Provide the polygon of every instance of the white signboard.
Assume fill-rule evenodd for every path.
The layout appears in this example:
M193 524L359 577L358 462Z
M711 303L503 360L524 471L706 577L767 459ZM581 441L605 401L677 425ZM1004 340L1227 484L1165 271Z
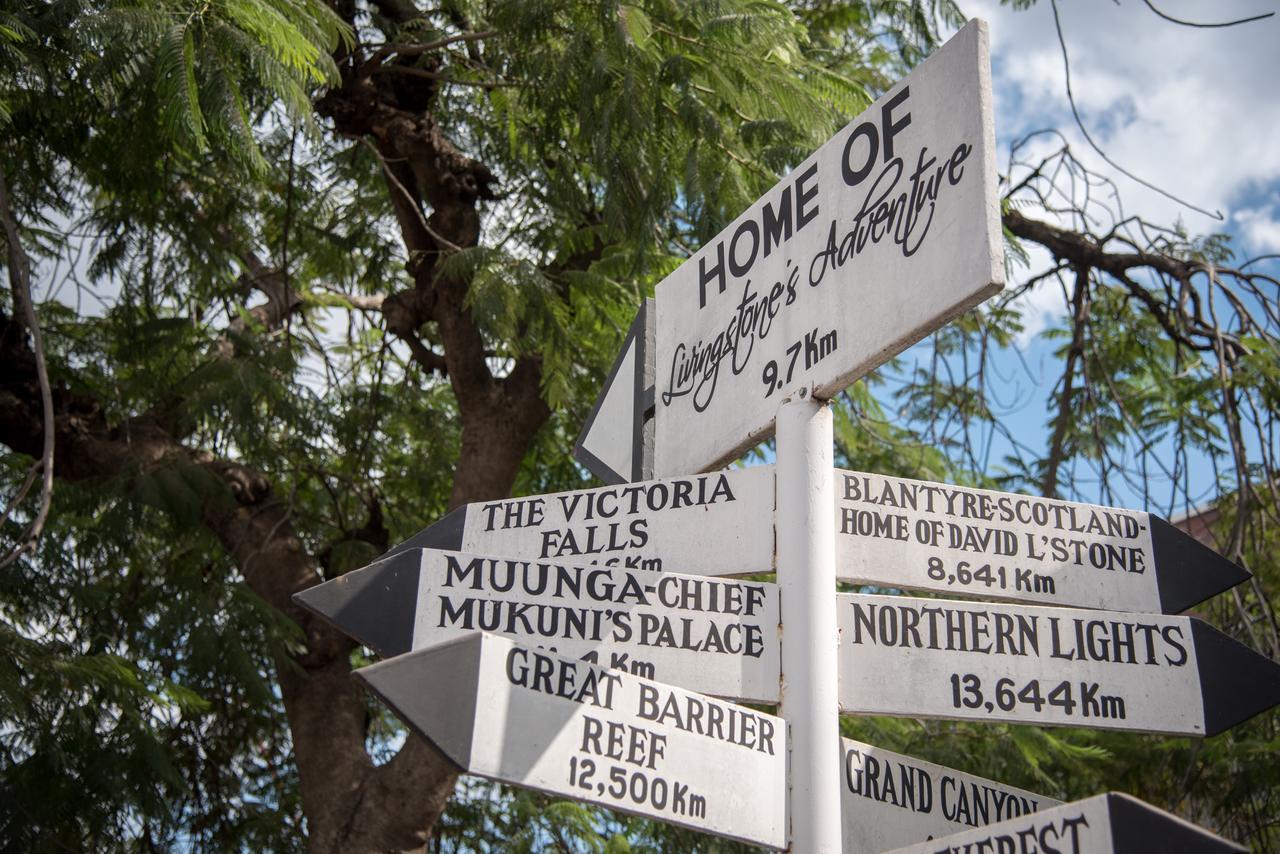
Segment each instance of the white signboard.
M839 594L839 703L845 712L1089 727L1193 735L1214 735L1280 702L1280 666L1194 618L883 596Z
M986 24L973 21L787 176L657 287L655 472L659 477L722 466L771 434L778 401L797 389L812 388L820 399L830 397L901 350L999 290L1003 283L1002 233L999 217Z
M990 780L848 739L842 739L842 767L844 786L842 796L843 851L849 854L881 851L1017 817L1059 805L1059 801Z
M1244 852L1245 848L1215 835L1180 818L1123 793L1108 793L986 827L896 849L894 854L1028 854L1035 852L1063 854L1149 854L1153 852L1178 852L1182 854L1226 854Z
M465 505L390 551L388 555L415 548L437 548L526 559L617 565L648 571L673 571L697 575L720 576L770 572L773 568L773 536L774 478L771 464L751 468Z
M575 658L586 658L605 666L712 695L776 704L779 692L778 594L774 584L630 570L623 567L523 560L427 549L405 551L300 593L295 599L386 658L483 630Z
M1250 577L1247 572L1156 516L1142 512L850 471L835 471L837 576L842 580L966 596L1125 611L1178 613Z
M777 849L786 847L786 727L781 718L625 673L525 647L504 638L480 633L391 659L356 672L411 727L430 741L465 772Z

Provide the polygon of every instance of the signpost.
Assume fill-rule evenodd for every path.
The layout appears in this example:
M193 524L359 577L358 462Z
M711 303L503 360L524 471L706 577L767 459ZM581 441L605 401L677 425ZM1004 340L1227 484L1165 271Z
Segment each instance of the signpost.
M1114 792L1067 804L1035 814L897 849L892 854L975 854L979 852L1006 854L1029 854L1033 852L1057 852L1061 854L1147 854L1151 852L1178 852L1182 854L1225 854L1247 851L1242 847L1128 795Z
M774 509L773 467L759 467L464 505L388 552L388 556L416 548L434 548L527 559L613 564L649 571L672 571L711 576L741 575L773 571L773 533L768 523Z
M477 633L376 664L356 672L410 727L427 739L463 771L772 848L785 848L786 732L784 721L774 716L618 671L532 649L493 635Z
M1135 842L1159 841L1165 850L1234 850L1226 843L1122 795L1063 805L1030 793L839 737L839 712L1083 726L1182 734L1214 735L1280 702L1280 667L1193 618L1169 616L1245 579L1249 575L1150 514L833 469L830 398L865 373L1002 287L1003 269L986 26L975 20L787 176L662 283L642 308L576 446L576 457L611 486L466 505L393 549L378 562L294 597L388 659L357 673L414 729L464 771L765 846L803 852L864 852L991 822L991 827L921 844L920 852L1135 850ZM1016 601L1013 605L835 593L837 580ZM698 474L727 463L776 430L775 465ZM779 718L706 695L779 703ZM777 571L778 585L715 578Z
M772 433L778 401L804 388L825 401L890 357L1001 289L1004 279L986 24L974 20L776 185L657 287L655 473L660 476L711 469L729 462Z
M1280 702L1280 666L1195 618L884 596L840 594L840 707L846 712L1089 727L1187 735L1215 735Z
M842 739L843 799L843 852L877 852L1021 816L1060 805L1060 801L849 739Z
M1150 513L841 470L836 472L837 577L847 581L984 598L1125 611L1178 613L1249 578L1250 574L1159 517Z
M775 584L725 580L668 573L655 574L621 567L524 560L427 549L407 550L298 594L297 601L386 659L485 629L568 656L593 660L607 667L712 695L776 704L779 692L778 597Z

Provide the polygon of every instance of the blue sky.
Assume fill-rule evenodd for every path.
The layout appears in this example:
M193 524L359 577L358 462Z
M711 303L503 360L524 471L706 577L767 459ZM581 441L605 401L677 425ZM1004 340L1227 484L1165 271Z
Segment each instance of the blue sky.
M992 0L967 0L964 11L990 21L998 136L1007 154L1007 141L1037 127L1056 126L1065 132L1079 158L1115 177L1129 209L1152 219L1169 221L1181 216L1191 231L1234 230L1251 252L1280 251L1280 111L1274 88L1280 79L1280 17L1224 29L1190 29L1158 19L1141 0L1063 0L1059 4L1063 29L1072 62L1073 89L1091 133L1113 160L1138 175L1205 209L1222 211L1229 219L1225 224L1182 207L1108 169L1075 130L1067 102L1063 66L1049 1L1043 0L1031 9L1016 13ZM1227 20L1277 10L1277 4L1260 0L1222 0L1213 3L1161 0L1157 5L1167 13L1200 21Z
M1154 192L1117 172L1097 157L1075 127L1067 99L1062 59L1050 3L1043 0L1030 10L1015 12L993 0L968 0L963 9L990 22L997 134L1002 168L1007 164L1009 142L1035 128L1056 127L1065 134L1079 160L1116 181L1127 211L1157 222L1182 221L1191 233L1230 232L1242 254L1280 253L1280 101L1274 94L1280 75L1280 15L1255 23L1220 29L1191 29L1160 20L1139 0L1065 0L1059 4L1063 31L1071 58L1073 90L1090 134L1119 166L1201 208L1223 213L1225 222L1206 216ZM1170 15L1200 21L1224 21L1277 10L1276 4L1262 0L1220 0L1216 3L1163 0L1156 5ZM1061 302L1045 289L1033 307L1051 315L1062 311Z
M1011 141L1037 128L1060 129L1079 161L1115 181L1126 212L1159 223L1181 222L1192 235L1227 231L1243 257L1280 252L1280 99L1274 94L1280 75L1280 15L1255 23L1219 29L1195 29L1160 20L1141 0L1060 0L1058 5L1071 63L1072 87L1088 131L1114 163L1197 207L1223 214L1222 220L1207 216L1134 182L1103 162L1075 127L1067 97L1062 57L1050 0L1042 0L1029 10L1014 11L993 0L967 0L961 8L990 24L999 162L1005 173ZM1018 354L1006 354L1002 373L1010 378L999 397L1021 402L1006 409L1005 422L1031 444L1048 440L1046 399L1059 374L1052 346L1037 334L1066 311L1061 289L1052 285L1035 289L1024 302L1029 324ZM1225 21L1278 10L1277 4L1260 0L1222 0L1214 3L1155 0L1156 6L1170 15L1199 22ZM1207 499L1214 492L1210 462L1203 458L1193 464L1195 494ZM1111 501L1141 507L1140 496L1120 490ZM906 354L908 359L928 353L924 345ZM1079 499L1100 500L1085 487ZM1045 138L1042 149L1061 144ZM991 459L998 464L999 446Z

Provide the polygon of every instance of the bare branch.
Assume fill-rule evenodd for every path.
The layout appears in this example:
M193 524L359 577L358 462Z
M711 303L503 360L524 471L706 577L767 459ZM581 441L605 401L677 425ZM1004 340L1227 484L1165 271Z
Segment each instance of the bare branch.
M1179 25L1197 28L1224 28L1258 21L1273 17L1275 13L1271 12L1225 22L1207 23L1192 22L1169 15L1158 8L1149 0L1144 0L1145 5L1158 16L1163 19Z
M15 307L23 324L32 337L32 345L41 399L42 423L42 450L38 465L41 472L41 488L37 512L34 519L12 549L0 558L0 567L4 567L16 560L23 554L33 551L45 526L51 506L54 470L55 432L53 402L42 336L35 310L31 290L31 262L22 244L11 204L5 174L0 168L0 225L4 227L7 249L7 263ZM17 503L30 487L29 480L13 503ZM6 518L11 510L6 509Z
M483 31L466 33L450 36L427 43L417 44L399 44L393 43L381 45L372 60L378 61L393 54L404 56L414 56L440 49L455 43L482 40L497 35L496 29Z
M450 251L456 251L462 248L441 235L432 228L422 211L417 196L410 191L403 181L398 178L386 159L374 144L364 137L358 137L357 141L366 146L378 160L387 178L399 193L401 199L412 211L415 215L419 226L438 245Z
M381 293L369 295L347 293L325 288L322 292L325 296L325 301L328 302L331 296L333 304L349 307L356 310L374 313L382 313L383 305L388 296Z
M1050 443L1041 490L1042 494L1048 497L1056 497L1058 485L1058 471L1066 456L1065 449L1066 435L1073 418L1074 394L1074 383L1077 363L1084 359L1084 341L1088 319L1089 305L1088 293L1089 283L1089 267L1077 266L1075 270L1075 280L1072 298L1072 339L1062 374L1062 388L1059 396L1058 411L1054 419L1054 428Z
M1078 110L1072 90L1069 57L1060 21L1057 0L1050 0L1058 38L1062 53L1066 83L1066 90L1070 107L1077 126L1088 143L1103 160L1115 169L1133 180L1183 206L1223 222L1226 217L1219 211L1211 212L1188 202L1126 170L1111 159L1094 140L1085 126Z
M444 356L430 349L414 331L410 330L400 336L409 346L413 359L429 373L435 373L441 376L446 376L448 372L446 360Z

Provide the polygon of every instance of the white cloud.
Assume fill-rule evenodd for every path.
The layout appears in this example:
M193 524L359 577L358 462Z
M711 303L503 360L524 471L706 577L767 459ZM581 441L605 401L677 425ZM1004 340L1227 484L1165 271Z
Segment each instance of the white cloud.
M1248 208L1237 210L1232 217L1250 249L1259 253L1280 253L1280 217L1272 204L1261 208Z
M1181 220L1193 234L1234 229L1247 253L1280 252L1280 146L1274 139L1280 124L1280 99L1274 98L1274 82L1280 78L1280 16L1241 26L1211 30L1182 27L1157 18L1140 0L1083 3L1060 0L1058 7L1071 61L1072 91L1090 134L1112 160L1147 181L1195 205L1225 213L1224 222L1197 213L1123 176L1104 162L1077 130L1066 94L1066 79L1050 0L1042 0L1029 10L1015 11L992 0L966 1L965 11L990 23L1001 170L1006 171L1009 142L1035 129L1055 128L1062 132L1078 160L1116 182L1125 211L1165 225ZM1039 333L1065 315L1065 304L1057 284L1047 280L1019 300L1027 327L1015 343L1024 350ZM1166 13L1191 20L1227 20L1275 10L1266 0L1223 0L1213 4L1165 0L1157 5ZM1059 149L1062 140L1047 136L1033 139L1021 153L1022 160L1034 162ZM1046 252L1033 255L1031 273L1045 270L1051 262ZM1015 285L1028 271L1016 270L1010 285Z
M1088 130L1110 158L1138 176L1194 204L1231 215L1234 207L1248 205L1251 193L1280 182L1280 147L1273 138L1280 125L1280 100L1274 97L1275 80L1280 79L1280 16L1241 26L1211 30L1183 27L1159 19L1137 0L1120 3L1059 2L1058 6L1070 55L1073 91ZM988 20L991 27L998 130L1006 153L1008 140L1037 127L1055 126L1065 133L1077 158L1117 180L1127 210L1164 223L1181 217L1193 232L1216 231L1225 227L1123 177L1102 162L1075 128L1066 96L1062 59L1049 0L1042 0L1030 10L1016 12L991 0L966 3L966 10ZM1192 20L1226 20L1275 10L1263 0L1224 0L1212 4L1164 0L1159 5L1166 13Z

